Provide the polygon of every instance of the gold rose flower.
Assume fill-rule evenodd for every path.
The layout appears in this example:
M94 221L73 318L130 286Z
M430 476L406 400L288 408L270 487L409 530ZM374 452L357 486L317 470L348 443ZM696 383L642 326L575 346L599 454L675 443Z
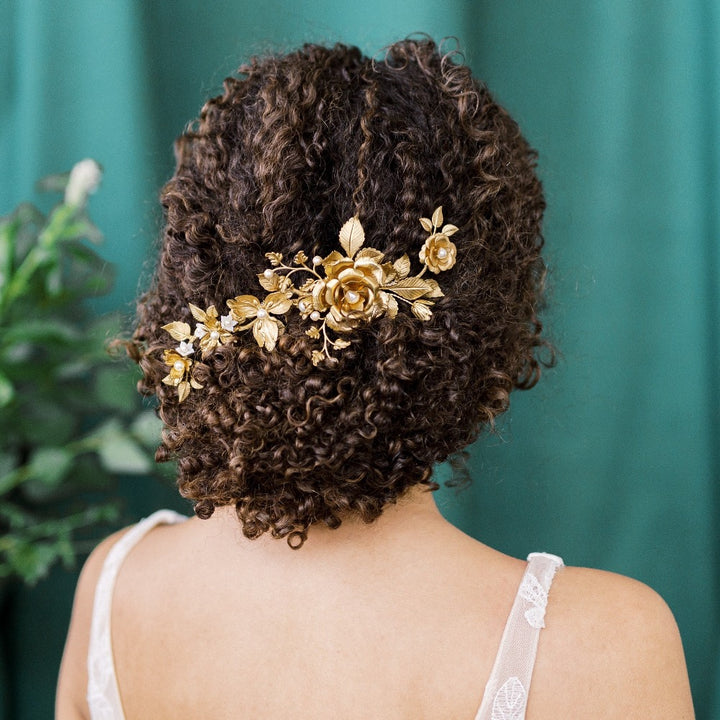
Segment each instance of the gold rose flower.
M231 300L226 301L232 316L239 323L243 323L250 318L250 322L239 326L237 330L252 328L254 337L260 347L273 350L276 344L278 336L284 331L284 325L276 318L271 316L284 314L289 311L293 303L291 299L292 294L288 292L275 292L268 295L264 301L260 302L256 297L249 295L238 296Z
M426 240L419 254L420 261L425 264L430 271L436 274L448 270L453 267L456 261L456 247L448 238L458 230L456 226L446 223L438 233L438 228L443 222L442 205L435 210L431 219L421 218L420 222L425 230L432 234Z
M448 270L454 266L456 259L456 247L444 233L437 233L432 235L426 240L424 245L420 252L419 258L421 262L425 263L430 271L436 274L443 271Z
M330 328L339 332L346 332L357 326L360 322L367 321L378 315L385 309L378 293L385 280L383 267L372 257L361 256L353 260L345 258L324 263L328 279L316 284L320 286L313 296L316 301L316 309L329 309L326 322Z

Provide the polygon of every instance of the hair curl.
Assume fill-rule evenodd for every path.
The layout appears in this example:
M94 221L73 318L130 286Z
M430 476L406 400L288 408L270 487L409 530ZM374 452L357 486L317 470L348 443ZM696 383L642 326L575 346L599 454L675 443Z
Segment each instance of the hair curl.
M144 375L139 390L159 398L159 413L165 425L157 460L177 457L180 494L194 501L197 516L209 517L216 506L235 505L245 535L253 539L268 531L297 548L314 522L337 528L348 513L370 522L414 484L433 488L431 469L466 446L507 407L511 389L532 387L539 377L538 348L545 344L537 314L543 282L540 225L545 202L534 171L535 155L508 114L452 55L443 55L431 40L406 40L391 46L382 62L368 59L355 47L306 45L293 54L253 59L224 84L224 93L206 103L197 122L176 141L177 170L161 194L167 222L153 286L140 301L134 343ZM257 274L267 266L266 251L324 256L337 247L337 232L346 219L358 213L370 245L395 258L406 252L414 259L426 235L417 219L440 205L458 230L456 266L440 280L445 295L434 304L432 318L425 323L403 312L360 327L334 366L314 367L310 359L314 345L297 313L291 316L274 352L259 349L249 333L230 346L220 346L197 366L196 377L205 386L179 405L175 390L160 382L167 371L161 354L171 341L161 326L173 320L191 321L188 304L223 307L226 299L257 290Z

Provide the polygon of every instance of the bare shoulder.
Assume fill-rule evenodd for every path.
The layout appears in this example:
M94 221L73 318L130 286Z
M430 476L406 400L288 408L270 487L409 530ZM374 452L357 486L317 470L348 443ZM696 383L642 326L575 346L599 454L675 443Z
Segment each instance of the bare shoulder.
M59 674L56 698L56 720L77 720L90 717L86 700L87 678L87 658L95 590L105 560L112 547L129 528L126 528L115 533L104 540L96 547L85 562L76 587L71 619Z
M662 720L686 720L694 717L683 647L674 617L664 600L648 586L626 577L603 571L569 567L559 572L552 586L545 630L542 634L533 688L537 693L539 706L549 702L553 694L556 699L555 712L562 716L610 719L642 716Z

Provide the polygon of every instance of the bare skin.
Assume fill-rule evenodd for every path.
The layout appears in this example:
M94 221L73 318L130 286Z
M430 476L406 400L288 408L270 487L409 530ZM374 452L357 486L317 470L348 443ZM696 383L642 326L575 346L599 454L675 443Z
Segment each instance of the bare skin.
M220 508L210 520L154 528L129 555L121 569L113 601L112 637L119 688L127 720L258 718L271 720L295 716L315 719L474 720L525 563L501 554L465 535L442 518L430 493L415 490L370 526L348 519L338 531L312 528L306 545L298 552L267 536L253 542L243 539L233 508ZM528 703L527 720L570 718L609 720L648 717L658 720L687 720L694 717L683 651L675 622L665 603L647 586L613 574L579 568L563 568L553 584ZM57 720L90 718L85 697L87 681L86 660L94 588L103 560L120 533L104 541L88 559L79 583L58 686Z

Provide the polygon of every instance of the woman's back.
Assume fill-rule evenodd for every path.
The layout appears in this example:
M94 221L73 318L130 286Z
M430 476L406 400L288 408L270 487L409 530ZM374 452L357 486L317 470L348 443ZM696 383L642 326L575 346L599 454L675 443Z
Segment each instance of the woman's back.
M390 509L373 525L346 523L339 531L317 531L299 554L268 537L252 543L241 536L234 512L219 512L210 520L155 527L130 553L121 567L112 603L112 647L125 718L286 718L289 714L315 718L448 718L474 720L525 565L465 536L442 519L428 493L420 493ZM681 649L672 617L660 599L644 586L614 575L565 567L554 580L528 703L527 720L566 717L603 718L691 718L692 711ZM86 627L99 568L113 540L108 541L89 562L81 584L65 668L87 656ZM61 710L58 717L79 717Z
M308 45L288 55L252 58L176 142L177 169L161 194L166 219L155 278L141 301L130 351L143 370L140 390L156 397L164 426L158 460L176 459L178 488L202 519L153 530L133 549L120 569L112 605L112 649L122 701L128 720L251 717L359 718L472 720L478 709L525 566L470 539L443 521L432 501L433 469L462 451L507 408L513 388L530 389L539 378L545 341L538 313L543 301L542 216L545 204L532 150L515 123L453 53L442 52L430 39L407 40L391 45L383 59L364 56L356 47ZM566 569L553 584L528 703L528 718L679 718L692 716L682 653L673 620L662 602L640 585L602 574ZM60 685L60 716L86 716L87 657L92 598L107 544L92 556L81 583ZM493 720L520 720L525 713L514 699L492 711Z

